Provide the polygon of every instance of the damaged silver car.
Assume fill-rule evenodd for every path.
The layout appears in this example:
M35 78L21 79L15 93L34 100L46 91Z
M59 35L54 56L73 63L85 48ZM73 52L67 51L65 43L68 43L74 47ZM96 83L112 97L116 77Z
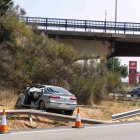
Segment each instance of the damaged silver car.
M56 86L48 85L37 85L35 86L27 87L19 96L19 97L16 103L16 107L20 108L26 106L31 108L35 108L41 110L57 110L61 111L65 114L68 115L72 115L73 113L73 112L77 106L77 100L74 94L73 94L64 88Z

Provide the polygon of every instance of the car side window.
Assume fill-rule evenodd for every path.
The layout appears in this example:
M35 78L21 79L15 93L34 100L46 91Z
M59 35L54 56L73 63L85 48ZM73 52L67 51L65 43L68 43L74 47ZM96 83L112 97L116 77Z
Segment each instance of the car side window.
M53 88L49 88L49 91L53 93L60 93L57 91Z
M51 90L49 89L51 88L45 88L44 91L45 94L52 94Z
M46 87L44 92L47 94L60 93L54 89L50 87L47 87L47 89Z
M48 92L52 92L51 88L47 88Z

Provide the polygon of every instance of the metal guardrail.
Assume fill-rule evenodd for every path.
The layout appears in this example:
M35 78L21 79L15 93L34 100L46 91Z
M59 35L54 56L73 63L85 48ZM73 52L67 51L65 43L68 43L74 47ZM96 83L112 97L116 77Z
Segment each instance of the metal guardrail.
M116 114L112 115L112 120L119 120L125 118L132 117L133 116L140 115L140 109L136 109L138 110L134 110L126 112Z
M52 29L64 30L85 31L90 31L91 33L92 29L94 32L94 30L98 32L108 32L113 31L115 33L120 33L127 34L125 33L131 34L135 34L135 32L139 33L140 35L140 23L126 22L122 22L104 21L88 20L84 20L66 19L50 18L32 17L21 17L21 20L27 24L30 25L35 25L39 27L43 27L45 29L51 28Z
M56 120L63 120L68 121L75 122L76 118L75 120L75 117L64 115L52 113L47 112L43 111L35 110L25 109L27 110L6 110L7 115L32 115L45 117ZM81 119L82 123L89 124L103 124L112 123L111 121L107 121L95 120L87 119L83 118ZM2 110L0 110L0 113L2 113Z

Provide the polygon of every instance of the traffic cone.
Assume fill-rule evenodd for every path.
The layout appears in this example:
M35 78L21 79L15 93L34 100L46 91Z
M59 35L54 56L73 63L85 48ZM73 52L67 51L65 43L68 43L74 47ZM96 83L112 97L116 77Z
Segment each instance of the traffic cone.
M6 119L6 114L5 109L3 109L1 123L0 130L0 134L8 133L8 129Z
M74 128L83 128L83 126L81 126L81 119L80 112L80 108L78 106L77 111L76 119L75 126L72 127Z

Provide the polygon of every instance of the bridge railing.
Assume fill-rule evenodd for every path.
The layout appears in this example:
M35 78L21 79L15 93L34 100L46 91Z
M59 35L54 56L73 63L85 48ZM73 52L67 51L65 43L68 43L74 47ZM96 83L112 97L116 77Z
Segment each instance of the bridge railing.
M67 19L49 18L31 17L21 17L21 18L26 24L31 25L36 25L38 27L45 29L55 29L57 28L59 30L67 30L84 31L92 31L107 32L124 33L124 34L127 33L132 34L136 33L140 34L140 23L122 22L103 21L87 20L83 20Z

